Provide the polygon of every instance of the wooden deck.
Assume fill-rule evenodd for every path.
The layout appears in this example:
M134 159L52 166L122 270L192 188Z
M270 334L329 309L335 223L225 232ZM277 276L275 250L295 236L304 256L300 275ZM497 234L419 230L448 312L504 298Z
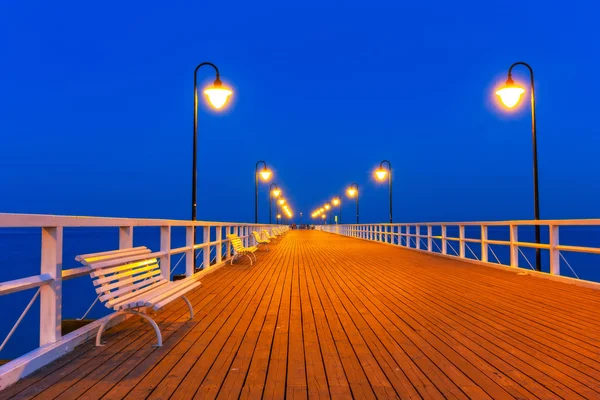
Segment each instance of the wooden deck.
M164 347L152 348L155 338L148 326L135 318L105 333L106 347L95 348L91 341L0 393L0 398L83 399L151 398L155 399L260 398L397 398L600 399L600 292L526 275L436 257L386 245L342 237L315 231L292 231L269 252L261 252L254 267L245 262L223 268L203 278L204 286L190 296L197 313L192 321L187 320L185 303L177 302L155 315L164 334Z

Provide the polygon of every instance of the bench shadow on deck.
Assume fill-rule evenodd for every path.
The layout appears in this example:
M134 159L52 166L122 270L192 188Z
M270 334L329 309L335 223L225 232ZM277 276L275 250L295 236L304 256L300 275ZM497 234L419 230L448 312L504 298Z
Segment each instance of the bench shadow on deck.
M2 392L0 398L124 398L270 398L299 397L376 398L542 398L600 398L600 317L597 312L600 301L600 292L526 275L445 259L390 246L313 231L292 231L268 252L258 253L258 262L251 267L246 259L203 277L203 287L189 294L197 315L190 322L184 301L172 303L155 316L163 332L164 344L161 348L152 347L156 339L151 328L136 317L106 332L106 346L95 348L92 340Z

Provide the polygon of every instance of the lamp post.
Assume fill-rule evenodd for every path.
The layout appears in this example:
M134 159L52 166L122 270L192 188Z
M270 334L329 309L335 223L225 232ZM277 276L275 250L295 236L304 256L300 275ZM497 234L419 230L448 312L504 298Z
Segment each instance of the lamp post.
M331 225L332 221L332 212L328 211L331 209L330 203L329 205L328 203L324 205L324 207L326 211L326 213L329 213L329 222Z
M350 198L356 196L356 224L360 223L359 222L359 193L358 186L356 183L352 183L348 189L347 188L347 193Z
M338 223L341 224L342 222L342 216L341 201L339 196L336 196L336 197L332 199L332 203L334 206L338 206L339 215L339 219Z
M497 94L505 106L512 108L518 104L525 89L515 84L512 78L512 70L515 66L520 65L524 66L529 70L530 76L531 94L530 98L531 104L532 130L533 173L534 193L534 218L536 221L540 219L539 204L538 170L536 120L535 99L534 73L530 65L524 62L516 62L509 67L508 76L505 86L496 91ZM536 247L536 270L541 272L541 249ZM535 225L535 239L538 246L541 242L540 225Z
M276 216L277 222L277 224L280 224L281 220L281 214L277 214Z
M261 160L256 163L255 170L255 224L258 223L258 191L259 173L258 168L259 164L263 163L263 168L260 172L261 179L264 181L268 181L272 174L268 168L266 162Z
M203 62L198 64L194 71L194 95L193 118L193 147L192 170L192 208L191 217L192 221L196 221L197 217L197 156L198 104L197 75L199 69L206 65L214 68L216 76L213 86L205 89L204 93L208 98L211 105L217 110L223 107L232 93L232 91L223 87L218 68L213 63L207 62ZM194 245L196 242L196 229L194 226Z
M269 188L269 224L272 224L272 197L278 198L281 193L281 189L280 191L275 183L272 183ZM272 188L274 187L275 189Z
M282 198L278 200L277 203L279 207L279 214L281 213L281 209L282 207L285 203L285 199ZM281 219L281 214L280 216L280 221L279 221L281 225L282 220Z
M392 203L393 205L392 196L392 168L391 163L387 160L383 160L380 164L379 169L376 170L375 173L376 178L380 181L383 181L388 176L389 196L389 221L391 225L393 222ZM383 168L383 163L387 163L388 168L387 170Z

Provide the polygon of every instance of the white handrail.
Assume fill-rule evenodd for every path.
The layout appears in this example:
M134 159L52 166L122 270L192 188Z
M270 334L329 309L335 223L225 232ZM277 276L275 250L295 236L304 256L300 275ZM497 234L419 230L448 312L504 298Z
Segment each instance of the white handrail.
M185 273L188 277L195 273L194 264L194 252L203 248L203 260L204 270L213 270L227 262L231 258L230 244L226 236L230 232L238 233L243 240L251 241L251 230L273 229L276 225L242 223L126 218L90 217L0 213L0 228L38 228L42 231L40 269L39 274L11 281L0 282L0 296L7 295L29 289L38 287L40 302L40 347L24 356L0 367L0 389L31 372L40 366L48 363L87 338L90 327L83 327L67 335L68 339L64 340L61 332L62 318L62 292L63 280L77 278L89 274L89 267L81 267L62 270L63 228L94 227L119 227L119 249L133 248L133 232L135 227L160 227L160 249L151 249L160 254L160 267L164 276L171 276L170 260L172 255L179 254L185 259ZM186 246L177 248L171 248L171 227L186 227ZM2 345L4 347L19 323L31 308L30 302ZM211 265L210 257L212 249L215 249L216 264ZM197 237L200 243L194 243L194 229L199 231ZM112 249L96 249L102 251Z

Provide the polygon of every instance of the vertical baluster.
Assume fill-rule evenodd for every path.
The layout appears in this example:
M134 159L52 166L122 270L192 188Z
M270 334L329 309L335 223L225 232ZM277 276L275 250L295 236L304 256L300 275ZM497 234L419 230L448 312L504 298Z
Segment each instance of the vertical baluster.
M447 254L447 229L446 225L442 225L441 227L442 247L442 254Z
M560 275L560 251L555 248L559 245L559 226L554 226L549 226L549 230L550 260L550 273L553 275Z
M432 248L433 243L432 227L431 225L427 225L427 235L428 239L427 244L427 250L431 253L433 249Z
M482 224L481 229L481 261L484 262L488 262L488 227Z
M133 227L131 226L122 226L124 227L119 227L119 249L123 249L132 248L133 246Z
M407 248L411 248L411 230L409 225L405 225L406 239L406 246Z
M62 316L61 312L62 300L62 257L63 227L42 228L41 274L49 274L53 279L41 287L40 292L40 346L58 341L61 337L61 326Z
M203 227L203 244L205 245L203 248L203 268L206 269L210 267L211 254L211 249L209 244L211 240L210 239L210 233L211 227L207 225Z
M421 226L417 225L415 227L415 235L416 249L419 249L419 251L421 247L420 243L421 239L420 231L420 227Z
M162 226L160 229L160 251L166 253L160 257L160 263L161 273L164 278L169 279L171 275L170 264L171 237L171 226Z
M517 244L518 242L518 225L510 225L510 265L513 267L519 267L519 248Z
M186 247L189 249L185 251L186 263L186 268L185 266L186 273L185 271L186 276L190 276L194 274L194 261L195 251L193 250L194 244L194 227L190 226L186 226Z
M465 226L463 225L459 225L459 254L460 258L465 258Z
M216 227L216 243L217 241L216 248L216 264L220 264L222 260L223 248L222 244L222 240L223 226L220 225Z

